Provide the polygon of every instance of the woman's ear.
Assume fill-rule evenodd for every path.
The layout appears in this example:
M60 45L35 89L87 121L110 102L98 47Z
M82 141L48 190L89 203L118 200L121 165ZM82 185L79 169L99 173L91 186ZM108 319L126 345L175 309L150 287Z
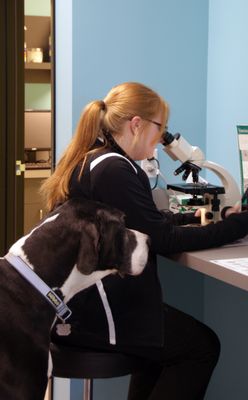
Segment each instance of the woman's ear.
M135 116L131 119L130 124L131 130L134 135L137 135L139 133L142 122L142 121L141 117L137 116Z

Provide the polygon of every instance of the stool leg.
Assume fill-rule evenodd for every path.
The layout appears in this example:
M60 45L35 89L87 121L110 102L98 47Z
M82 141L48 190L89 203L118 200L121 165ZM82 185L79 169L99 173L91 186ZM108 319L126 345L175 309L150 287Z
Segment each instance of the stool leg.
M93 400L93 380L91 379L84 379L83 381L84 387L83 396L83 400Z

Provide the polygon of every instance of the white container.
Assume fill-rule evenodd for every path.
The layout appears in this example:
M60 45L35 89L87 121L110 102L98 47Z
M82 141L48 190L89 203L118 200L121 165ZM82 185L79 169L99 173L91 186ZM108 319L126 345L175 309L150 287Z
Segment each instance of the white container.
M43 50L40 48L28 48L27 51L27 62L30 63L28 62L38 63L42 63L43 61Z

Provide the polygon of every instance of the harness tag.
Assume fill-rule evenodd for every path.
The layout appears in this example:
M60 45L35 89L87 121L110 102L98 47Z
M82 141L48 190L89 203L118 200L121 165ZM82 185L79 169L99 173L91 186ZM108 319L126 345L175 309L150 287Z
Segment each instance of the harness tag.
M57 324L56 327L56 331L59 336L67 336L71 334L71 324L65 323L61 323L63 324Z

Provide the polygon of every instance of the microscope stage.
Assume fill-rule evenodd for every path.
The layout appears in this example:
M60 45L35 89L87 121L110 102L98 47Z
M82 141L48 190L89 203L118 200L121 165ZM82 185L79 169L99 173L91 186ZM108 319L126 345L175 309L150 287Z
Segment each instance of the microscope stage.
M175 184L171 185L171 184L167 185L167 189L171 189L175 191L182 192L187 194L198 195L203 195L207 193L210 194L222 194L226 193L224 187L209 184L193 183L187 183L183 184Z

